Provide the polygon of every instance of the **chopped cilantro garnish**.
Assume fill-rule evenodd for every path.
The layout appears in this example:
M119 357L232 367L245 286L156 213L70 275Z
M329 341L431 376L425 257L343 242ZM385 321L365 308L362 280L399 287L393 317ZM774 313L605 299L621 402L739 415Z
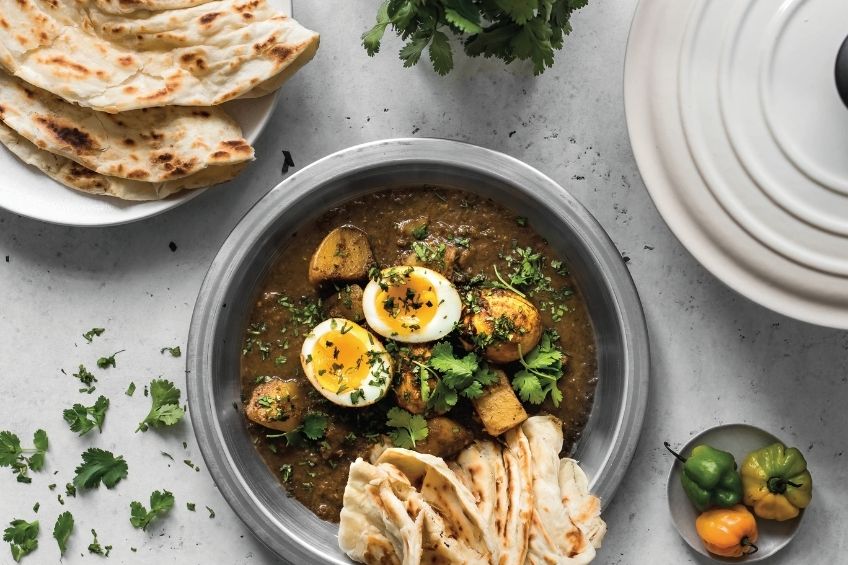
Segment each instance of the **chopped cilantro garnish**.
M293 470L292 466L289 464L284 464L280 467L281 479L284 482L289 482L291 478Z
M425 223L414 228L411 233L415 239L420 241L425 239L428 234L428 225Z
M97 378L89 371L88 371L84 365L80 364L77 373L73 373L73 376L79 380L85 387L78 390L82 392L90 394L95 390L93 383L97 382Z
M471 351L461 358L455 356L452 346L446 342L440 342L433 347L431 356L426 366L421 364L419 366L434 370L435 374L440 377L434 390L429 395L428 406L439 412L449 411L457 402L460 394L470 399L479 398L483 393L485 387L494 383L498 380L497 375ZM429 384L426 390L429 394Z
M214 510L208 506L205 507L209 513L209 517L210 519L214 519L216 515L215 514Z
M115 356L118 354L123 352L125 350L120 350L107 357L102 357L97 360L97 366L102 369L106 369L109 367L116 368L116 363Z
M187 510L193 512L197 511L196 510L196 504L192 502L187 502L186 505Z
M88 343L92 343L94 337L102 335L106 330L103 328L93 328L83 334L82 336Z
M175 501L173 494L166 490L160 491L156 490L149 497L150 506L150 510L146 509L143 504L137 501L132 501L130 505L131 513L130 522L134 528L145 530L150 523L156 519L166 514L173 508Z
M387 413L387 425L395 429L390 431L389 434L393 444L397 447L413 449L418 441L422 441L427 438L429 431L426 420L421 415L414 415L407 411L397 407L393 407Z
M125 392L126 395L132 397L134 393L136 390L136 386L134 382L131 382Z
M72 408L64 410L63 415L65 421L69 424L71 431L79 433L80 436L84 435L96 427L102 434L102 428L106 413L110 404L109 399L101 395L97 400L94 405L87 407L79 403L74 404Z
M179 345L172 347L164 347L160 349L160 354L164 354L166 351L170 353L171 356L176 358L181 357L181 349Z
M101 546L96 532L94 529L90 529L93 536L93 541L89 544L88 549L90 553L103 556L108 557L112 549L112 545Z

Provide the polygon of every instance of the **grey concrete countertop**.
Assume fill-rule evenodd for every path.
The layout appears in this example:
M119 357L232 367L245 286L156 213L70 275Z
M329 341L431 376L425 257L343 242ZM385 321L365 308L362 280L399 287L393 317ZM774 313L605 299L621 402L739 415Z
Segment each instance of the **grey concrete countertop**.
M150 406L140 388L158 375L175 380L184 391L184 360L159 354L160 346L184 345L195 296L218 247L246 210L282 178L283 150L289 150L298 169L331 152L366 141L401 136L433 136L463 140L510 154L542 170L572 192L601 222L626 257L642 297L651 333L654 362L650 398L642 439L626 479L604 515L610 527L598 563L700 563L674 532L666 511L665 480L671 460L661 447L664 439L680 444L704 427L740 420L761 426L803 449L816 478L816 495L797 539L772 563L838 563L848 551L844 450L848 431L848 334L786 319L737 296L704 270L678 243L658 215L640 179L628 142L622 99L622 74L627 33L636 0L594 0L574 18L574 30L553 69L536 79L524 66L458 57L456 71L442 79L425 64L404 70L396 56L398 41L390 40L376 59L369 59L359 45L359 34L372 24L377 1L296 2L296 15L302 23L323 33L318 57L284 87L277 110L257 146L257 160L236 183L211 190L168 214L131 225L104 229L74 229L41 224L0 210L0 429L14 430L27 442L36 428L45 427L52 442L45 471L33 475L32 485L17 484L8 470L0 469L0 528L14 518L42 520L41 547L23 563L58 563L58 552L51 535L54 519L63 510L72 510L78 525L64 562L69 565L100 560L86 551L94 527L102 543L114 545L109 561L118 563L263 564L276 561L246 530L216 490L194 441L190 420L167 432L132 433ZM97 358L121 349L116 368L98 372L98 390L113 401L103 433L77 438L62 421L62 410L81 399L90 404L96 396L79 395L71 374L81 362L92 368ZM111 491L100 489L57 501L85 449L92 444L122 454L129 463L129 478ZM129 525L129 501L146 501L152 489L171 489L178 500L174 512L145 533ZM80 335L95 325L108 330L90 345ZM123 393L131 380L140 387L132 399ZM1 545L0 563L11 563L6 543ZM200 466L198 473L182 462L185 458ZM198 511L188 512L185 502L195 502Z

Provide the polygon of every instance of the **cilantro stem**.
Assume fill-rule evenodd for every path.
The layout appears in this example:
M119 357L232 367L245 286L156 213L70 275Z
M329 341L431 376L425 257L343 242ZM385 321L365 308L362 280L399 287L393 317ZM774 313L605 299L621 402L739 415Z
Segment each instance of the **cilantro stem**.
M520 291L516 288L505 281L499 273L496 265L493 265L494 272L502 288L509 290L516 293L523 298L526 298L526 294ZM494 284L497 286L498 282Z

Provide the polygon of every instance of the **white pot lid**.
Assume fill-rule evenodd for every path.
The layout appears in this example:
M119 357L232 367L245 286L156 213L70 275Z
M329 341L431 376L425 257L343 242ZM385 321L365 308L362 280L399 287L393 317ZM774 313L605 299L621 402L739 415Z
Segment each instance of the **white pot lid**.
M633 148L641 173L658 209L678 238L706 268L739 292L776 311L817 324L848 329L848 108L840 97L837 76L848 98L848 93L848 9L847 0L641 0L629 38L625 76L626 113ZM843 75L836 70L841 47L844 53L839 62Z

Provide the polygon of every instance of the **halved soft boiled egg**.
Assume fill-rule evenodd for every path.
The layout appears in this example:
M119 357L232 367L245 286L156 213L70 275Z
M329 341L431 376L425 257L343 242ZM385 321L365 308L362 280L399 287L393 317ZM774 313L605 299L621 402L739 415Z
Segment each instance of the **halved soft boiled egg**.
M370 281L363 292L363 311L369 327L382 336L398 341L410 343L422 343L438 340L450 333L456 326L461 318L462 308L461 298L455 287L442 275L430 269L417 266L397 266L382 270L377 280Z
M392 366L391 357L380 342L366 329L352 321L341 318L332 318L322 322L305 338L301 353L301 363L304 371L311 384L325 397L335 404L350 407L361 407L373 404L384 397L392 381Z

